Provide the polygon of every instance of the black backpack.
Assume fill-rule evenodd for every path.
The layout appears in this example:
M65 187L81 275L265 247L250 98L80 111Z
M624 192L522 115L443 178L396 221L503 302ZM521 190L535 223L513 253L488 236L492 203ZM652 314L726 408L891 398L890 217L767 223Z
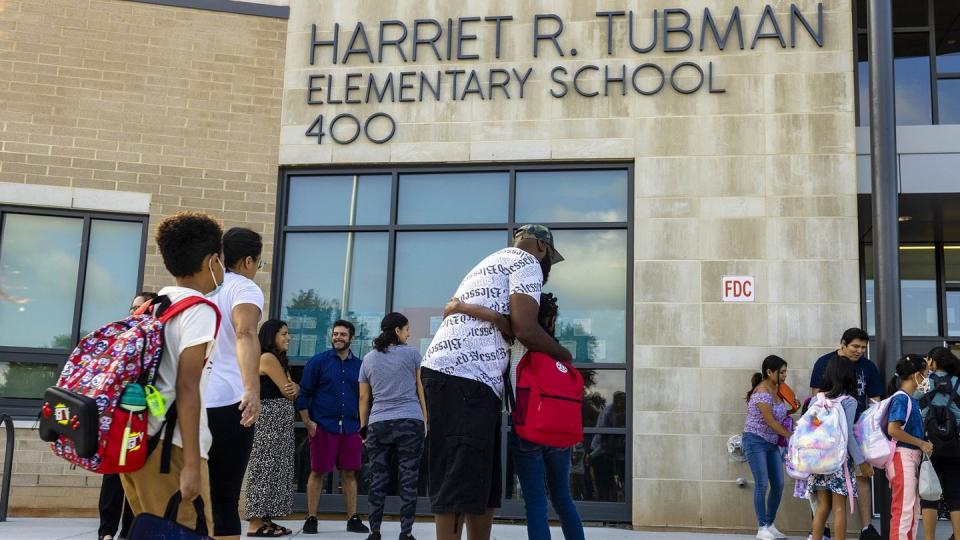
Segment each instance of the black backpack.
M931 375L930 378L933 388L920 399L921 409L927 409L924 426L928 439L933 445L935 455L946 457L960 457L960 435L958 437L957 418L951 410L951 405L955 404L960 408L960 396L958 392L960 381L955 385L951 385L951 377L947 375ZM950 399L945 405L932 405L933 398L938 394L948 395Z

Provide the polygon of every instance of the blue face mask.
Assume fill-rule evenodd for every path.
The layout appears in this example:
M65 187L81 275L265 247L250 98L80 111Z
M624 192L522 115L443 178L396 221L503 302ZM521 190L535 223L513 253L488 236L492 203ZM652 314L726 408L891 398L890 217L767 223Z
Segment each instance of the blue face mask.
M203 295L208 298L215 296L219 292L223 285L223 282L217 283L217 279L212 267L212 257L208 266L215 286L213 290ZM218 265L219 263L224 275L226 272L225 267L217 256Z

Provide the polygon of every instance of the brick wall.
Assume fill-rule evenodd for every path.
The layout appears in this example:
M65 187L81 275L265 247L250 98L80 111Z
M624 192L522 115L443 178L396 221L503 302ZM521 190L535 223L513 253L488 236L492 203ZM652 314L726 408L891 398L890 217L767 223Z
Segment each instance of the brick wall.
M162 217L184 209L204 210L222 219L225 227L248 226L264 235L264 259L272 261L281 101L286 21L114 0L2 0L0 8L0 182L102 189L150 194L150 235L145 266L145 287L155 289L171 282L151 237ZM96 508L99 477L72 470L28 429L18 429L11 507L14 515L89 512ZM271 264L256 280L268 293Z
M0 3L0 110L0 181L150 193L151 238L146 256L145 287L157 289L170 281L151 237L161 217L186 209L204 210L221 218L226 227L243 225L260 232L268 243L263 257L271 262L275 203L286 21L281 20L112 0L6 0ZM270 265L257 281L268 291Z

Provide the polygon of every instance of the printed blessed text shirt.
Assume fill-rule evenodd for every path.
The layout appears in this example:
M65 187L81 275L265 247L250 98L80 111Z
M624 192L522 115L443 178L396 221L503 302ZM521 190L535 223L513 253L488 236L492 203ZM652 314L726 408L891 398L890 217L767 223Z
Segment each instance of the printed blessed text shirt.
M493 324L467 316L457 314L446 318L438 330L423 358L422 367L459 377L476 380L487 384L499 397L503 393L503 375L509 359L508 344ZM506 248L488 256L469 272L458 287L455 296L462 302L482 305L504 315L510 315L509 298L511 294L523 294L531 296L538 304L542 287L543 277L540 265L536 258L524 251L516 248Z

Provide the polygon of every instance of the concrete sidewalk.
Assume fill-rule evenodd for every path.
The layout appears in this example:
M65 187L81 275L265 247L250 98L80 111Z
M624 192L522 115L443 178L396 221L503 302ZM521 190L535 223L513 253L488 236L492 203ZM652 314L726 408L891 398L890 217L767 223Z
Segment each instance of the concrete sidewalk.
M97 519L83 518L11 518L8 522L0 523L0 539L23 540L97 539ZM703 533L665 532L637 532L614 528L591 527L586 530L585 537L590 540L752 540L752 536ZM365 540L366 535L345 532L343 521L320 521L319 535L305 535L295 532L293 536L301 540L314 538L318 540ZM521 525L508 525L496 524L493 531L493 540L525 540L527 536L525 527ZM425 522L415 524L414 534L418 540L435 540L433 523ZM398 522L385 522L381 530L384 540L392 540L398 538L400 530ZM296 531L301 528L303 521L278 521L282 525ZM552 538L562 539L563 535L559 528L552 528Z

